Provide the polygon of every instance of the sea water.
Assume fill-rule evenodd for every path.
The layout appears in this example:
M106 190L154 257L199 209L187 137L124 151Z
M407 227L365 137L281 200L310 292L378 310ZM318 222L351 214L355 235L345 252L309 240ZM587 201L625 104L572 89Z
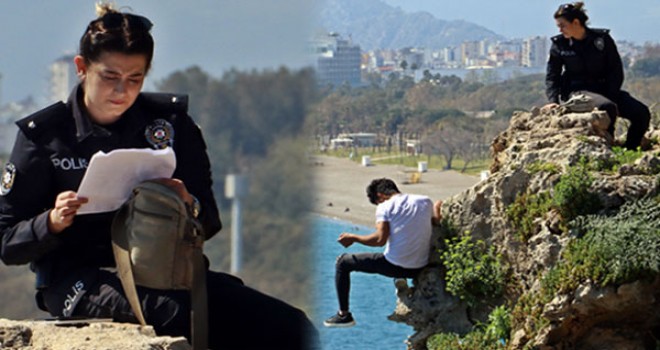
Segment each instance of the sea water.
M350 309L357 324L352 328L327 328L323 326L323 320L335 314L338 309L338 305L334 281L335 277L335 260L342 253L376 252L383 251L383 247L371 248L357 243L346 249L336 241L341 232L351 232L359 234L370 234L375 228L356 225L346 222L318 217L313 219L314 238L313 245L315 261L314 267L315 285L314 323L319 331L323 350L369 350L373 349L384 350L393 349L398 350L407 349L404 340L414 332L410 326L388 320L387 317L394 311L396 304L395 286L392 278L379 275L355 272L351 274Z

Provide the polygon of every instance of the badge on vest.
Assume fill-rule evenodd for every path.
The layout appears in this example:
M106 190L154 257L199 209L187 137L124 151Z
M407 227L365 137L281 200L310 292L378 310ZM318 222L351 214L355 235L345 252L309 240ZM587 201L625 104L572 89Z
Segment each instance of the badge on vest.
M11 163L7 163L3 169L2 178L0 185L0 195L4 196L8 194L11 190L13 186L16 175L16 170L15 166Z
M599 37L595 39L594 44L596 48L600 51L603 51L605 45L604 40L602 37Z
M163 149L167 147L173 147L174 139L174 129L172 125L167 121L163 119L156 119L153 123L147 126L145 130L145 137L148 143L156 149Z

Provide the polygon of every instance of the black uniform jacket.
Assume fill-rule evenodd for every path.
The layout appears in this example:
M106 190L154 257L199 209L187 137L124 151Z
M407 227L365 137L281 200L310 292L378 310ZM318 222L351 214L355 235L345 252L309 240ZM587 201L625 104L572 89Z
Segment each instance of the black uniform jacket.
M98 150L106 152L124 148L158 148L156 141L171 141L176 157L176 168L173 177L183 181L191 194L198 198L201 204L200 218L208 239L220 230L221 224L213 192L210 165L201 131L187 113L187 96L164 94L141 93L135 102L116 123L108 126L100 126L92 123L78 103L82 89L77 87L66 104L59 102L17 122L19 130L9 163L5 165L0 200L0 216L1 258L7 264L24 264L32 262L38 270L37 287L43 287L49 283L67 277L67 272L82 268L113 267L114 262L110 239L110 229L114 212L76 216L72 225L59 234L51 234L47 227L47 218L58 194L68 190L77 191L90 159ZM45 277L40 277L40 272L44 272Z
M600 94L616 102L624 78L622 62L614 41L609 34L609 30L603 29L586 29L586 37L582 40L567 39L562 35L558 35L551 38L552 42L546 74L546 94L550 102L558 103L562 100L567 100L571 92L584 90Z

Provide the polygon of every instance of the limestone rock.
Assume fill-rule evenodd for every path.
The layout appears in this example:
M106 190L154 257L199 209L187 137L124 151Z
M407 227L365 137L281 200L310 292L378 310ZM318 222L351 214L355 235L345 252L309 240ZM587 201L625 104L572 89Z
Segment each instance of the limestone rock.
M41 321L16 321L4 319L0 319L0 349L45 350L68 350L72 349L83 350L186 350L192 349L185 338L181 337L156 336L152 327L148 326L144 327L133 324L103 322L74 325L56 325L51 322Z
M645 281L639 281L619 286L598 287L591 284L585 284L576 289L574 295L562 295L557 297L545 307L543 316L554 325L549 329L544 344L556 347L570 347L573 343L579 349L645 349L645 342L654 342L648 331L658 322L656 311L660 310L660 277L651 282Z
M423 269L414 286L406 294L398 293L397 305L393 314L388 317L391 321L403 322L413 327L417 333L408 339L409 348L418 349L423 349L427 338L436 333L437 328L447 332L466 333L472 326L467 317L467 306L457 298L446 292L444 280L440 269L433 267Z
M473 237L495 246L509 264L511 277L522 290L506 291L504 298L514 303L523 294L540 288L540 279L559 259L570 238L569 232L562 232L561 215L553 210L536 219L536 228L527 242L521 242L507 217L506 210L520 193L552 192L563 171L584 159L605 164L615 156L612 150L614 141L607 132L610 120L605 112L580 108L546 111L535 109L530 113L517 111L511 119L509 128L496 137L492 142L493 159L490 176L462 193L443 201L443 217L453 224L457 232L469 231ZM532 334L527 332L533 320L528 319L512 331L508 349L521 349L531 346L538 349L642 349L651 328L660 325L660 281L650 283L640 281L615 288L598 288L587 283L570 295L560 295L543 307L543 315L550 322ZM473 326L464 303L444 291L445 282L438 251L442 251L448 232L436 228L433 238L433 248L429 267L417 279L414 286L399 295L397 307L390 319L412 325L416 333L408 339L411 349L426 349L425 341L431 335L442 332L468 333ZM594 181L590 190L598 196L605 212L620 207L623 203L660 192L660 145L647 150L641 159L613 171L593 171ZM651 130L646 136L660 135L659 131ZM486 322L485 313L475 321Z

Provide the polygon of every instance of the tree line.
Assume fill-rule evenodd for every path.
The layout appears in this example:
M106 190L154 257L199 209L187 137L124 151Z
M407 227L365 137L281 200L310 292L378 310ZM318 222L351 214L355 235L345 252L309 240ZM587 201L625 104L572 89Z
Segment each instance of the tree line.
M310 108L310 129L318 136L335 137L342 133L370 132L378 134L381 143L385 144L394 135L399 138L417 139L421 141L424 153L439 155L445 159L447 168L451 168L451 162L456 156L468 162L477 158L486 158L489 154L488 146L492 138L507 127L509 119L516 110L529 110L535 106L540 107L548 103L545 94L545 78L543 74L520 76L503 82L488 84L471 79L462 79L456 76L443 76L425 71L421 80L416 83L411 76L394 73L385 78L378 74L368 74L365 78L366 86L354 88L347 85L322 91L320 100ZM650 106L657 116L660 99L660 46L647 44L641 56L626 71L626 80L623 88Z
M220 234L208 243L206 249L215 268L225 271L229 270L230 252L230 202L224 198L225 175L230 174L244 174L248 177L249 193L243 201L243 270L239 274L250 285L303 307L310 307L310 272L307 267L312 258L310 254L311 237L306 215L310 207L311 175L306 167L304 127L308 106L317 98L312 69L290 70L285 68L261 71L229 71L219 78L214 78L199 67L195 66L172 74L158 83L157 88L162 91L186 93L190 95L190 113L199 125L205 138L212 167L216 197L220 205L224 228Z

